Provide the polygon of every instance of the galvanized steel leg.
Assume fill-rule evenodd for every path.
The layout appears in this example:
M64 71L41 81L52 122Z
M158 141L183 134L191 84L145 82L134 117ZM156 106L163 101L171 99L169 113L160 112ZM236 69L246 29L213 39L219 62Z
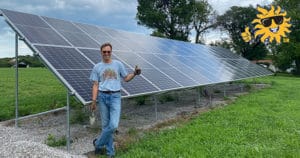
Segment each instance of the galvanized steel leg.
M226 84L225 82L223 86L224 90L223 96L226 97Z
M243 92L243 90L244 84L242 83L240 84L241 92Z
M200 108L201 106L201 87L199 87L197 88L198 94L198 104Z
M67 104L66 108L67 124L66 134L67 148L68 153L70 150L70 94L68 90L67 91Z
M154 97L155 107L155 112L156 122L158 120L158 116L157 107L158 106L157 101L157 96L156 95L152 96Z
M19 79L18 74L18 35L16 32L15 37L15 87L16 85L15 94L15 127L18 127L18 77Z

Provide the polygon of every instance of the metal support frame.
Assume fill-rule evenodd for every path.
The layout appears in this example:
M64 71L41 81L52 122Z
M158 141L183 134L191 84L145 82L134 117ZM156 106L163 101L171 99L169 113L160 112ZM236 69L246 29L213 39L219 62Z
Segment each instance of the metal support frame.
M226 97L226 85L228 84L224 83L223 88L223 97Z
M66 113L66 123L67 121L66 130L66 136L67 146L67 150L69 153L70 149L70 93L68 89L67 90L67 98Z
M158 114L157 110L158 106L157 99L157 95L153 95L153 97L155 104L155 112L156 122L158 119Z
M30 118L35 117L46 114L55 112L59 111L66 110L66 107L63 107L59 108L47 111L35 114L25 116L21 117L18 117L18 120L21 120Z
M16 32L15 35L15 127L18 127L18 121L22 119L25 119L41 115L49 113L66 109L66 117L67 115L66 122L67 120L66 131L67 150L69 153L70 149L70 95L72 95L73 94L68 91L70 90L67 90L67 103L66 107L64 107L48 111L40 113L22 117L19 118L18 108L19 102L19 74L18 69L19 71L18 62L18 44L19 36ZM21 40L24 38L20 37Z
M240 83L240 86L239 84L241 92L245 91L244 90L243 87L244 89L244 84L242 83Z
M196 88L196 89L198 93L198 103L197 103L200 108L201 106L201 87L200 87Z
M209 98L210 106L212 106L212 96L213 90L213 86L211 87L209 87Z
M18 89L19 91L18 86L18 81L19 77L18 70L18 35L16 32L15 37L15 88L16 86L15 93L15 127L18 127L18 98L19 100L18 96L18 92L19 94Z

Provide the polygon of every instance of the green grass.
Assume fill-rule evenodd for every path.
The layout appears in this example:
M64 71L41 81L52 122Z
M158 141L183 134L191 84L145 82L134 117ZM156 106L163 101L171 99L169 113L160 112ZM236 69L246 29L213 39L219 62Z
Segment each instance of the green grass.
M44 68L33 68L21 69L20 67L19 72L19 115L22 116L41 112L65 106L66 104L66 89L61 83L48 69ZM12 68L0 68L0 109L0 121L14 118L15 114L15 70ZM76 104L73 98L71 103Z
M163 157L172 158L187 157L187 158L210 157L276 157L280 158L285 157L300 157L300 78L290 77L271 76L260 79L256 79L256 82L266 82L272 85L270 88L254 92L246 96L242 96L229 106L215 109L200 115L194 118L188 123L174 129L148 133L146 136L136 143L129 145L129 148L123 151L118 151L118 157L141 157L150 158Z

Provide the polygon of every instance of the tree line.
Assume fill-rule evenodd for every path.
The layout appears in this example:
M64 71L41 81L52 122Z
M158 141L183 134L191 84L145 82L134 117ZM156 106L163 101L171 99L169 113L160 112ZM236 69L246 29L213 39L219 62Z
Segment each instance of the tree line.
M216 11L212 7L207 0L154 0L150 1L146 0L138 0L138 4L136 18L138 24L145 26L153 30L151 35L166 38L184 41L188 41L192 31L196 32L195 39L194 38L195 43L204 43L203 36L207 31L213 31L217 29L227 33L230 37L227 39L221 39L209 44L215 46L220 46L229 49L238 54L250 60L255 60L264 59L270 53L274 64L282 70L289 68L294 67L294 73L300 76L300 28L300 1L296 0L274 0L271 5L279 6L287 12L287 17L290 17L292 26L290 29L292 33L288 34L289 43L273 44L274 43L266 44L259 40L249 43L244 42L240 34L244 31L245 27L251 24L252 20L256 18L257 12L256 7L251 6L245 7L234 6L232 7L222 15L217 15ZM268 8L268 6L262 6L260 7Z
M18 61L19 63L23 62L31 67L44 67L44 65L37 57L28 55L24 55L26 56L19 56L18 59L19 57ZM15 65L15 58L0 58L0 68L3 67L11 67Z

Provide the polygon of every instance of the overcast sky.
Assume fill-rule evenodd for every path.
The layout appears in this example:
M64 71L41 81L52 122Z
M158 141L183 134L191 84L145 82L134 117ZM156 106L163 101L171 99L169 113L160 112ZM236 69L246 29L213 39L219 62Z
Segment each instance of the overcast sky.
M137 10L137 0L0 0L0 8L46 16L56 18L91 24L113 28L141 34L149 35L151 31L145 27L137 25L135 18ZM14 38L15 34L5 22L3 17L0 17L0 58L5 57L10 57L14 56ZM262 5L270 4L271 0L207 0L217 12L218 14L222 14L232 6L246 6L250 5L256 6L257 4ZM206 41L211 41L219 39L225 35L218 32L214 32L206 35L205 38ZM23 42L20 42L19 51L21 55L31 55L32 53Z

